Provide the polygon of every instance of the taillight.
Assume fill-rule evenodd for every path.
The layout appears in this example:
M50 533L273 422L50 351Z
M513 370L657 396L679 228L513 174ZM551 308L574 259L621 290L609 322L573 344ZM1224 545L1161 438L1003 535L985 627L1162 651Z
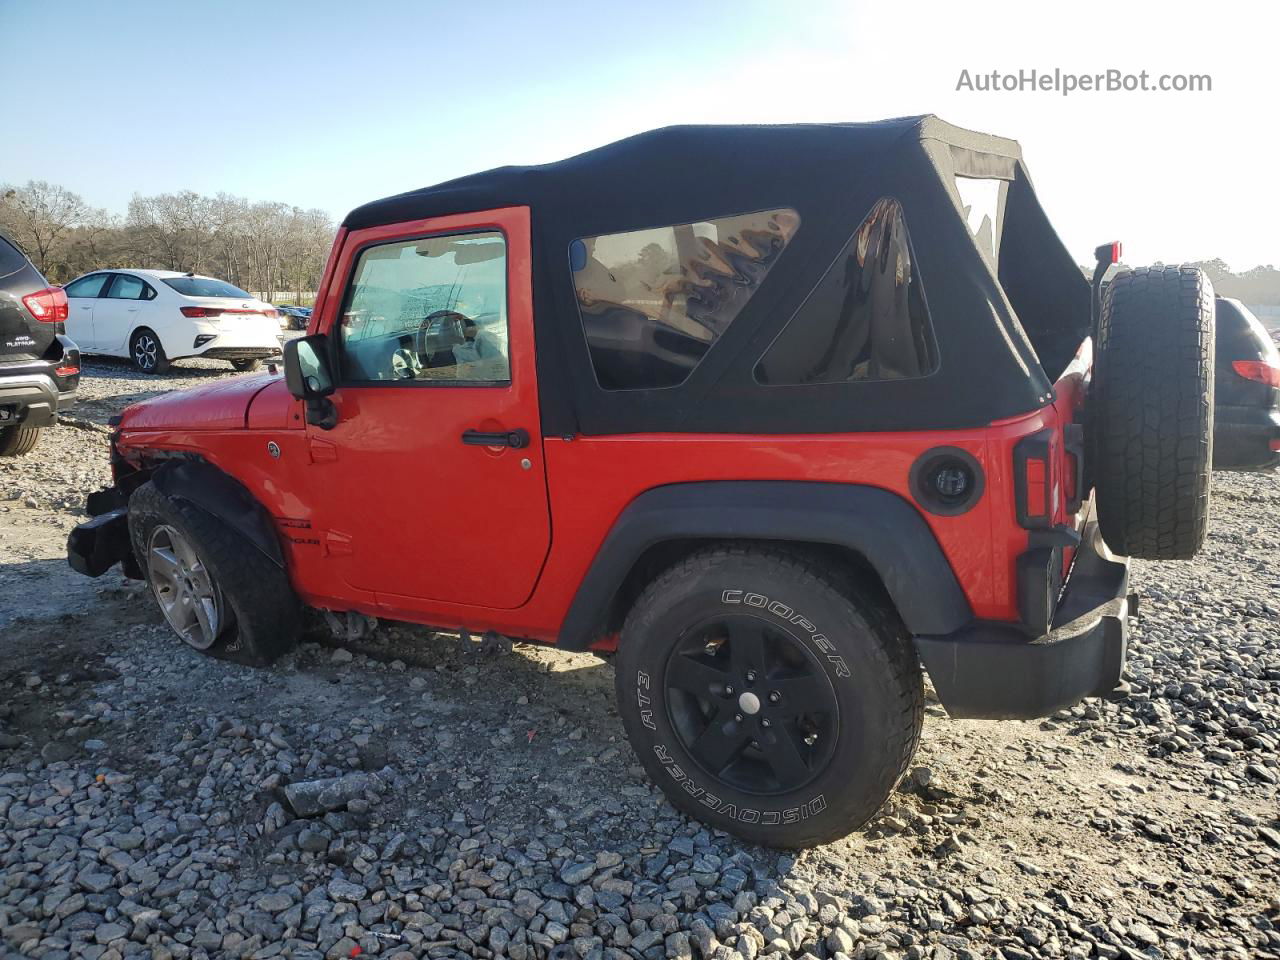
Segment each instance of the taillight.
M224 311L220 308L197 307L191 306L184 306L180 308L181 312L185 317L197 319L201 318L208 319L215 318L221 315Z
M1280 367L1265 361L1234 361L1232 365L1235 372L1241 377L1262 383L1274 388L1280 389Z
M1030 529L1052 527L1058 491L1053 469L1051 441L1053 432L1047 429L1023 438L1014 446L1014 484L1016 517L1022 527Z
M55 374L60 377L68 377L80 373L80 369L79 365L63 365L65 366L60 366L55 369Z
M41 322L50 323L65 322L68 316L69 308L68 300L65 291L60 287L51 287L40 291L26 295L22 299L24 304L35 319Z

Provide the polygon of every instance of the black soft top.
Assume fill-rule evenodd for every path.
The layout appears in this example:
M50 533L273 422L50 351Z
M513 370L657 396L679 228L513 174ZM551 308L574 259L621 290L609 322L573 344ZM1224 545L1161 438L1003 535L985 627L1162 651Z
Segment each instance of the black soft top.
M1089 286L1042 212L1015 141L954 127L931 115L864 123L773 125L677 126L646 132L551 164L502 167L369 203L350 212L343 225L353 229L512 206L530 207L533 233L535 322L544 432L556 434L672 431L809 433L973 427L1033 410L1051 399L1051 378L1064 368L1089 328ZM570 245L580 238L672 225L786 206L800 213L800 227L754 296L681 386L661 389L613 391L600 389L592 370L570 269ZM939 362L936 373L917 379L764 386L751 375L756 363L879 199L900 201L937 341ZM996 255L981 251L965 220L956 178L992 179L1001 182Z

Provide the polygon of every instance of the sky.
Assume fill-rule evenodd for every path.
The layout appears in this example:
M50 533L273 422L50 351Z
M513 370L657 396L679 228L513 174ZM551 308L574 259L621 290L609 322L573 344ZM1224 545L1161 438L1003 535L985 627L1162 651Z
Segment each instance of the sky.
M1280 5L1236 0L1190 3L945 2L632 0L624 3L397 0L203 3L0 0L0 34L11 38L0 61L8 134L0 159L0 182L55 181L95 204L121 214L134 192L221 192L327 210L336 220L364 201L502 164L551 161L632 133L673 123L865 120L922 113L1020 141L1041 201L1071 252L1083 263L1097 244L1120 238L1129 264L1224 258L1235 270L1280 262L1276 38L1280 33ZM1210 92L988 92L957 88L963 75L1058 70L1073 73L1209 74Z

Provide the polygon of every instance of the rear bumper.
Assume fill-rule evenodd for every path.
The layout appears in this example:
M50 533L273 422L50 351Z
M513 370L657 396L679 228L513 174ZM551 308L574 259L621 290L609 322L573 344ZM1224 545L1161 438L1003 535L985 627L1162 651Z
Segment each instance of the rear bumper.
M1127 619L1136 607L1136 598L1128 593L1128 559L1104 556L1095 523L1087 525L1067 585L1048 634L1031 640L1014 624L974 624L946 636L916 636L916 648L944 707L955 718L1024 719L1046 716L1088 697L1108 695L1119 684L1127 647Z
M1280 442L1280 410L1275 408L1219 406L1215 411L1213 467L1219 469L1252 470L1265 469L1280 465L1280 452L1274 446Z
M75 390L59 391L57 384L52 376L41 374L29 374L18 376L0 376L0 426L19 424L38 427L51 426L56 423L58 411L70 406L75 400Z
M196 356L212 359L237 360L258 360L279 357L281 353L281 348L277 345L273 347L227 347L213 346L203 351Z

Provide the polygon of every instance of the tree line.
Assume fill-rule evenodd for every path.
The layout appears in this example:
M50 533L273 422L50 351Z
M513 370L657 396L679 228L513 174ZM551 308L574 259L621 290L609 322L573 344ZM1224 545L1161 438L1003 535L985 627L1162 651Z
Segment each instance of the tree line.
M306 299L305 295L317 289L335 228L326 212L273 202L255 202L223 192L209 197L191 191L133 196L123 218L93 206L67 188L44 181L30 181L24 185L0 184L0 230L17 242L51 282L63 283L90 270L126 266L187 271L215 276L271 299ZM1217 292L1256 305L1280 305L1280 270L1269 264L1237 273L1219 258L1200 263L1214 282Z
M304 300L317 289L335 228L327 213L318 209L304 209L277 202L255 202L223 192L211 197L188 191L150 195L134 194L123 217L94 207L65 187L43 181L30 181L24 185L0 184L0 230L21 246L33 262L51 282L63 283L93 269L124 267L180 270L217 277L273 300Z

